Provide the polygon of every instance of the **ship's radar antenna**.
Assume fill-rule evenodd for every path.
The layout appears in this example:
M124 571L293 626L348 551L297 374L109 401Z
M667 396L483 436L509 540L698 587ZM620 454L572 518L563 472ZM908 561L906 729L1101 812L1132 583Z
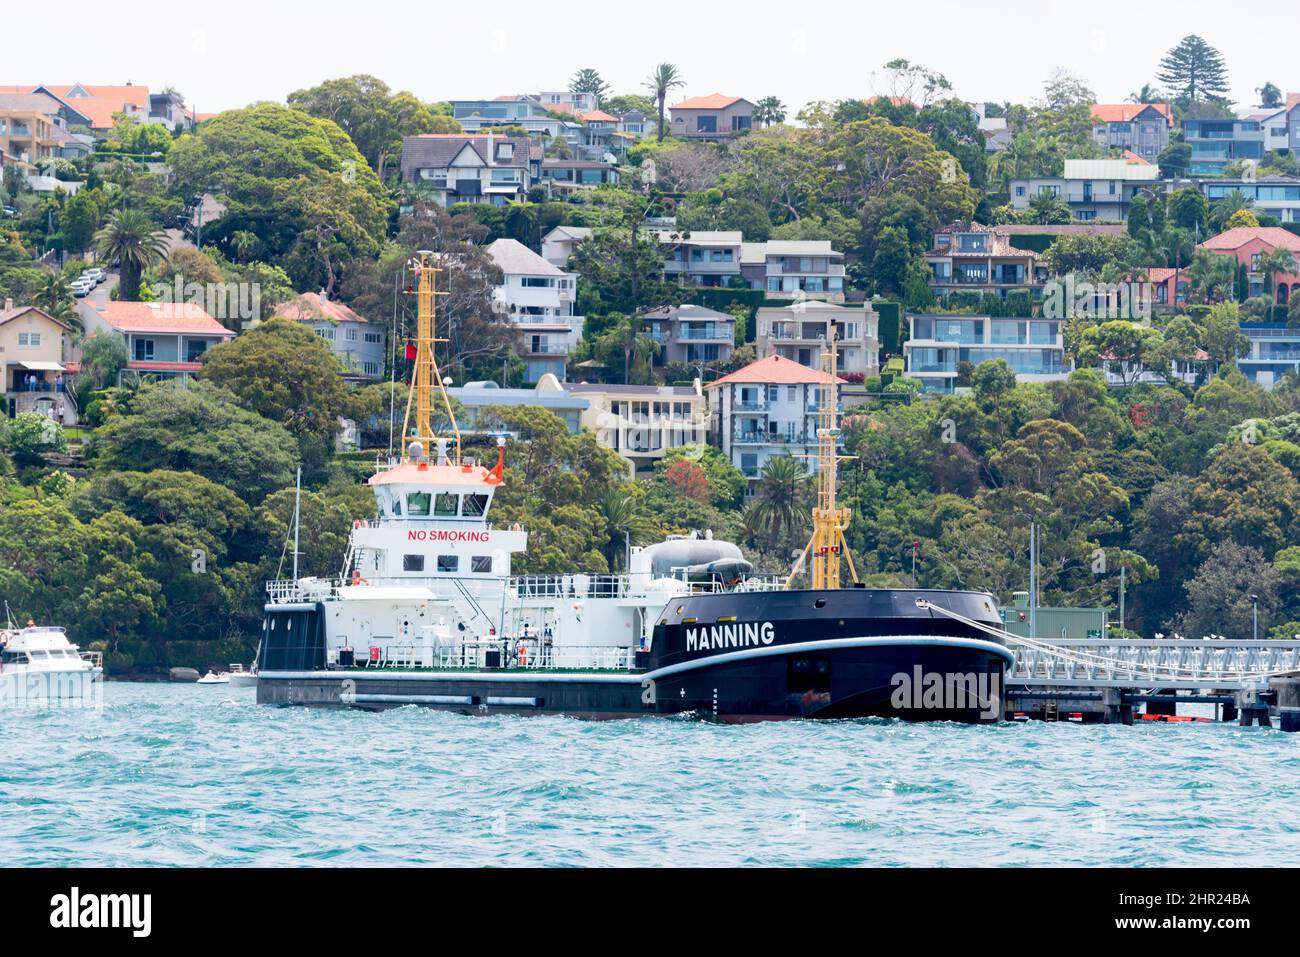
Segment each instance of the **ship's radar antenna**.
M437 290L436 276L443 271L436 266L436 254L422 249L409 261L408 266L415 278L414 293L417 297L416 352L403 428L403 438L408 450L408 460L415 459L417 447L421 457L430 449L437 448L441 459L448 444L454 445L454 453L448 460L455 465L461 465L461 436L446 387L449 380L444 380L436 360L436 343L448 340L436 338L436 297L447 293ZM451 437L440 437L434 430L432 419L434 402L439 400L450 424Z

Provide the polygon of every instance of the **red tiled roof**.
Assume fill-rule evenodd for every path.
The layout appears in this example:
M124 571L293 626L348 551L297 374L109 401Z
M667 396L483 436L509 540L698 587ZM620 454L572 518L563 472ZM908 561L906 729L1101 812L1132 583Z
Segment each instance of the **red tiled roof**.
M1122 157L1131 165L1151 165L1147 160L1130 150L1125 150Z
M1300 105L1300 93L1287 93L1285 108L1288 112L1292 109Z
M602 121L617 122L619 118L600 110L593 110L584 112L578 114L579 118L585 122L596 121Z
M308 292L276 307L274 313L274 317L281 317L296 321L315 321L319 319L325 319L336 322L348 322L369 323L366 319L344 304L328 299L322 299L318 293Z
M903 96L879 95L863 102L868 104L882 100L886 101L896 107L908 105L916 106L910 98Z
M725 384L740 383L771 384L819 384L828 382L828 376L824 373L778 355L772 355L752 363L726 376L707 384L706 388L712 389ZM836 380L843 383L847 381L840 378Z
M218 335L232 338L234 333L224 327L201 307L193 303L157 303L109 300L102 308L92 306L94 313L115 329L122 332L155 332L160 333Z
M1170 105L1166 103L1123 103L1119 104L1093 104L1091 108L1092 117L1099 121L1108 123L1117 122L1130 122L1148 108L1154 109L1164 116L1167 124L1172 125L1172 115Z
M1300 251L1300 237L1281 227L1235 227L1199 243L1200 248L1212 250L1235 250L1253 240L1259 240L1272 247L1296 251Z
M671 106L670 109L675 110L684 109L688 110L697 109L722 109L741 101L742 98L715 93L711 95L691 98L682 101Z

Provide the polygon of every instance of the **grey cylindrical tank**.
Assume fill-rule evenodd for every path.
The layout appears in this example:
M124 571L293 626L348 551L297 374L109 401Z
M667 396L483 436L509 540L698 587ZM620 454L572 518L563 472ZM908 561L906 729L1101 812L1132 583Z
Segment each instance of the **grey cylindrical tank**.
M743 556L739 547L733 543L711 539L690 539L684 538L671 540L646 547L637 557L649 563L649 569L653 578L673 577L673 570L723 560L742 560Z

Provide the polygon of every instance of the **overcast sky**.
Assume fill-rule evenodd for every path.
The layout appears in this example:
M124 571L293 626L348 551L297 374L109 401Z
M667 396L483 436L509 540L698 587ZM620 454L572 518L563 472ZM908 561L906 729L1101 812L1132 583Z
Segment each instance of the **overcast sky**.
M1039 95L1044 81L1058 65L1083 77L1103 102L1119 102L1153 78L1159 58L1184 35L1197 32L1225 55L1233 98L1243 107L1256 103L1255 88L1270 80L1284 90L1300 90L1300 63L1295 56L1300 4L1271 4L1262 20L1257 6L1190 0L1175 4L1106 0L1036 0L1029 2L922 0L883 4L860 2L632 3L544 3L503 0L484 2L385 4L230 0L192 5L180 0L136 0L121 6L66 0L60 4L10 3L3 16L6 49L0 83L142 83L154 90L173 85L202 113L269 99L282 101L289 92L334 77L366 72L428 100L564 89L576 68L595 67L617 92L644 92L644 79L658 61L676 63L687 82L683 96L721 92L753 99L776 94L795 112L809 100L849 98L889 92L882 65L899 56L945 73L962 99L1026 102Z

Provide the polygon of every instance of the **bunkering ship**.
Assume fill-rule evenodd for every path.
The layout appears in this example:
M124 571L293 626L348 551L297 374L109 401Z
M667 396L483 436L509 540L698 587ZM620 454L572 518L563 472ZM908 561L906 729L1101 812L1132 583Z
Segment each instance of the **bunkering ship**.
M703 532L631 550L627 574L511 575L511 557L527 548L527 531L516 525L498 528L489 520L493 495L505 483L504 436L497 437L497 462L490 467L461 457L461 435L435 358L437 268L433 254L420 252L410 264L418 306L416 353L400 458L392 458L368 481L376 496L376 517L355 521L339 579L299 578L269 582L258 664L258 702L368 708L420 705L472 714L565 714L598 719L690 713L723 721L890 716L913 720L991 721L1002 718L1002 676L1012 660L992 595L973 592L862 588L844 539L851 513L836 503L838 378L833 334L822 360L827 385L820 390L818 492L811 540L787 580L758 579L738 547ZM451 425L447 437L432 431L435 401ZM792 587L806 561L811 567L811 588ZM852 587L841 588L844 563Z

